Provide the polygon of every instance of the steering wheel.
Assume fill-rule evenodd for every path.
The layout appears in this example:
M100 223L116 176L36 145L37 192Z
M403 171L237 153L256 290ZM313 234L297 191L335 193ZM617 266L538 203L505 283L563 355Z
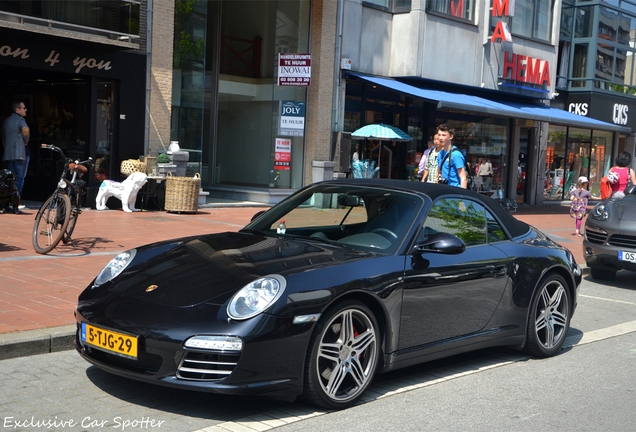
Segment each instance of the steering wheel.
M388 229L384 228L376 228L371 231L372 233L376 233L381 235L389 240L397 240L398 236L393 232Z

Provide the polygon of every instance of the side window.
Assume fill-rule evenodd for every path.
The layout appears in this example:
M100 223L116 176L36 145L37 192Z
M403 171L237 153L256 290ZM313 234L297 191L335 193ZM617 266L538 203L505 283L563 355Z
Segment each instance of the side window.
M488 243L492 243L508 239L504 231L500 225L488 211L486 211L487 233Z
M423 228L419 235L418 242L424 241L433 234L440 232L444 232L452 234L460 238L468 246L478 245L487 243L488 239L487 232L487 213L483 206L473 201L467 199L453 198L443 198L435 202L431 208L423 224Z

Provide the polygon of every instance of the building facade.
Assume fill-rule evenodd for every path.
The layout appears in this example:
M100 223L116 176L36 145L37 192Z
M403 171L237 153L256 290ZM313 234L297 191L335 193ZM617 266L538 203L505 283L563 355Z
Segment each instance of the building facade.
M93 157L97 163L94 178L89 179L93 194L99 181L106 178L120 180L119 161L144 155L145 136L146 78L146 34L147 2L130 0L112 1L66 1L47 2L31 1L0 1L0 103L4 118L10 114L12 102L23 101L28 109L26 119L31 131L29 149L32 156L22 198L29 200L44 200L54 189L60 174L57 155L39 146L44 143L59 146L68 156L80 159Z
M565 0L562 7L559 50L558 73L556 88L559 95L552 104L578 115L601 120L608 123L624 126L626 130L619 135L615 146L611 147L611 135L599 131L554 129L550 131L551 139L548 149L553 161L565 160L564 173L571 172L589 176L593 192L598 192L600 179L614 163L615 154L625 151L634 154L634 135L636 131L636 81L633 58L636 53L636 4L628 1L594 2L573 2Z
M279 201L293 191L312 181L312 160L331 161L330 148L334 78L334 44L338 2L317 0L219 1L196 0L188 1L176 0L175 5L172 53L162 53L166 64L172 60L172 82L170 106L170 140L178 141L181 149L189 151L191 164L197 164L201 174L203 187L214 195L272 203ZM280 79L281 63L289 61L290 78L284 82ZM150 152L162 152L166 143L156 141L149 142Z
M350 162L353 149L348 134L369 123L385 123L402 128L414 138L410 143L358 143L368 163L379 163L379 176L413 180L418 159L439 123L450 122L456 130L455 144L464 152L475 174L482 163L492 166L492 174L476 179L487 195L512 197L531 204L567 198L569 189L579 175L589 175L597 188L595 174L614 155L632 141L627 125L569 110L563 101L560 71L564 63L561 3L548 0L433 0L378 0L230 2L232 1L176 1L175 8L170 140L177 140L199 163L204 187L217 195L274 203L294 190L314 181L312 166L318 161L334 161L338 174L351 176ZM280 85L279 54L308 54L311 62L310 86ZM295 130L284 130L286 107L302 114L290 119L301 126ZM150 143L151 150L162 151L160 145Z
M344 97L341 130L346 133L370 123L388 123L407 131L414 140L408 143L366 142L362 151L371 164L381 159L379 175L383 177L413 178L419 158L439 123L450 123L456 130L454 144L465 153L474 175L484 163L492 167L492 174L476 179L485 195L510 197L531 204L541 204L544 200L569 198L567 191L579 175L591 175L590 141L602 142L605 155L616 153L620 139L626 140L630 130L623 125L578 115L555 106L560 20L560 4L545 0L432 1L348 0L343 2L344 14L341 58L347 59L340 92ZM556 161L556 140L562 140L568 156Z

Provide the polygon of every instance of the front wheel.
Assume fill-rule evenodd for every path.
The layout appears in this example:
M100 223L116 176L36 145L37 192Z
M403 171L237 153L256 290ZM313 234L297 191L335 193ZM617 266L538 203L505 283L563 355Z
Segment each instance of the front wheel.
M37 213L32 235L32 241L35 251L41 254L45 254L54 249L63 237L70 219L71 209L70 199L65 194L54 194L43 204Z
M344 409L354 404L362 395L373 379L377 367L379 352L379 328L374 314L362 303L355 301L347 301L336 305L328 310L316 327L310 343L310 349L306 367L305 379L306 385L304 396L308 401L330 409Z
M569 329L571 314L571 303L566 282L560 275L554 273L543 276L531 305L527 331L526 351L538 357L549 357L555 355L563 345Z

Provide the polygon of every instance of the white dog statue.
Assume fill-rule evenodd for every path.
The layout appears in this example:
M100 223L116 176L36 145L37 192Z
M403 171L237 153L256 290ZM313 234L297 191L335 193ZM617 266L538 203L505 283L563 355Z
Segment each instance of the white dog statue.
M101 184L96 199L96 206L97 210L107 210L106 201L112 196L122 201L122 207L124 212L129 212L140 211L135 208L135 204L138 192L147 182L147 175L140 172L132 172L122 183L110 180L104 180Z

